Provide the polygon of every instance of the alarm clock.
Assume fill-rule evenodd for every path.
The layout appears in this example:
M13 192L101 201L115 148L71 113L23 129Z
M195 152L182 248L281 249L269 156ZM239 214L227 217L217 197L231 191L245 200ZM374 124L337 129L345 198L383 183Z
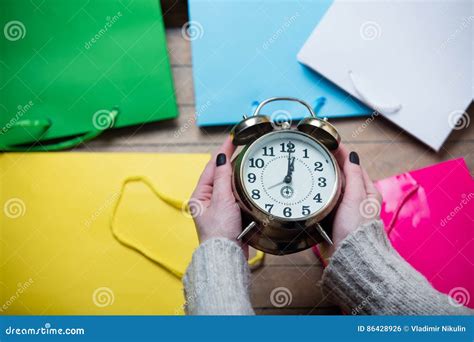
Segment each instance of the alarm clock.
M232 184L234 195L240 207L246 227L237 238L257 249L272 254L283 255L297 252L308 248L323 241L331 243L331 224L327 223L341 196L342 179L341 172L332 152L339 148L340 136L334 126L325 120L317 118L311 107L304 101L289 97L274 97L260 103L253 114L234 126L231 132L233 145L244 146L232 162L233 171ZM291 128L291 122L286 121L276 125L269 116L260 113L268 103L276 101L292 101L303 105L309 111L309 116L301 120L295 128Z

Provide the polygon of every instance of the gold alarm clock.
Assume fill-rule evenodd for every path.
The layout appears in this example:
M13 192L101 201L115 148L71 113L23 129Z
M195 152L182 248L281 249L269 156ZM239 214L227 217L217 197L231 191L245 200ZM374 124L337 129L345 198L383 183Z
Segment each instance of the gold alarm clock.
M285 97L278 97L268 99L260 103L252 116L246 117L231 130L234 145L243 145L244 147L233 161L232 185L234 194L241 209L246 227L237 238L255 248L268 253L282 255L301 251L325 240L332 245L330 224L323 224L329 219L341 196L342 179L339 167L331 151L336 151L340 142L340 136L334 126L325 120L317 118L311 107L305 102L295 98ZM267 103L275 101L295 101L305 106L310 115L299 122L295 129L288 121L275 126L269 116L260 114Z

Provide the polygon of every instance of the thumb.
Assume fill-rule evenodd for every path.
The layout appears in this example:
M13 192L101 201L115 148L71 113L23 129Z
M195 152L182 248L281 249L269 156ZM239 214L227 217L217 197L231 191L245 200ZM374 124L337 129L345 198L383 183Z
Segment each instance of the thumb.
M343 170L346 182L343 199L351 203L356 202L357 205L366 198L366 191L363 176L362 169L359 164L359 155L355 152L350 152L345 161L344 160Z
M228 157L225 153L219 153L216 158L216 167L214 175L214 181L212 199L213 202L218 202L223 201L234 200L231 183L232 181L232 169L230 161Z

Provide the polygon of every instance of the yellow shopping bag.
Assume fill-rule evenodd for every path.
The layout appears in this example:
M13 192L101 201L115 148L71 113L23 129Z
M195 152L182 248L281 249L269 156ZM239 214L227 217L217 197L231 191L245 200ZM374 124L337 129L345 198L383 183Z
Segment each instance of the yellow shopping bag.
M0 218L0 314L181 314L184 301L182 286L179 276L183 273L198 243L192 219L184 207L209 156L202 154L54 153L12 154L0 155L0 203L3 209ZM109 226L115 209L113 227Z

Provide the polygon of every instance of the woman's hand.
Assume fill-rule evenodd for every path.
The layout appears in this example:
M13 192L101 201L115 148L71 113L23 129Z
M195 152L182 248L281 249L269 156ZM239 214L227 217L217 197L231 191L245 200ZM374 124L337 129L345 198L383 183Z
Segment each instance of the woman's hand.
M332 237L334 245L330 247L323 248L323 255L330 257L340 244L349 234L357 229L362 224L379 218L382 199L366 171L360 166L359 157L356 152L348 152L344 146L341 144L335 155L339 165L344 174L345 182L345 186L343 189L342 201L337 209L333 225Z
M213 156L205 168L195 189L189 204L195 223L200 243L215 237L226 238L241 245L236 238L242 231L242 222L240 209L233 194L231 184L232 170L230 160L235 148L229 136L220 148L216 155ZM245 247L243 252L247 252L247 247Z

